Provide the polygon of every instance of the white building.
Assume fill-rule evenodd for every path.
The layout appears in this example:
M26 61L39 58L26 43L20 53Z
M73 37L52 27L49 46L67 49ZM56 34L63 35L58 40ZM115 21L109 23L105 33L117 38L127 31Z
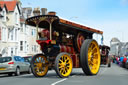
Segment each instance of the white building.
M112 38L111 42L110 43L110 55L122 56L127 55L128 55L128 42L122 42L120 41L116 38Z
M8 29L6 23L7 19L8 19L7 15L8 11L6 5L1 5L0 8L0 54L4 55L4 56L8 55L7 48L8 50Z
M0 10L1 16L0 26L1 28L1 38L0 43L1 47L0 48L0 52L2 55L3 56L19 55L20 56L28 56L32 55L31 56L35 54L40 52L40 48L38 44L36 42L36 33L35 35L36 28L34 27L26 26L25 23L25 18L28 18L28 16L26 17L23 16L28 15L28 14L26 11L23 15L22 11L21 4L19 1L15 0L13 1L0 1L0 6L1 12ZM29 11L30 12L28 13L32 13L32 9L31 12ZM30 15L32 14L29 14Z

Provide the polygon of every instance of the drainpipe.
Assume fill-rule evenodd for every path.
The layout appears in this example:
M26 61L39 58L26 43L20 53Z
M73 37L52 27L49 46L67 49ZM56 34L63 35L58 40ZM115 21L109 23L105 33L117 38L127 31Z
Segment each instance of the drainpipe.
M36 40L38 40L38 23L36 26Z

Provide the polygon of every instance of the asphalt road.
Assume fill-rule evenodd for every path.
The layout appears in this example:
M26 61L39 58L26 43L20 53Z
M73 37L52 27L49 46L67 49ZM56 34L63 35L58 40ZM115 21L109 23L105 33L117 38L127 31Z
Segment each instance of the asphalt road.
M113 63L111 68L105 67L107 66L102 65L98 74L99 75L93 76L88 76L84 75L81 69L73 69L73 71L70 77L68 78L63 78L65 79L60 78L56 75L55 71L49 71L47 75L45 77L41 78L36 78L31 74L24 74L19 76L15 76L9 77L6 75L0 75L0 85L128 85L128 69L125 69L120 67L115 64L114 65Z

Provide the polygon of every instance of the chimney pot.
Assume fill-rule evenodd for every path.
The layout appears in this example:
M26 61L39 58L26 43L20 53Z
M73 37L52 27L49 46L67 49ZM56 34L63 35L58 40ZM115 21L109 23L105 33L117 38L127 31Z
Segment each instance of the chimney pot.
M42 15L46 15L47 13L47 8L41 8Z
M48 12L48 15L56 15L56 12L52 11Z
M33 14L35 15L33 16L37 16L40 15L40 8L34 8Z

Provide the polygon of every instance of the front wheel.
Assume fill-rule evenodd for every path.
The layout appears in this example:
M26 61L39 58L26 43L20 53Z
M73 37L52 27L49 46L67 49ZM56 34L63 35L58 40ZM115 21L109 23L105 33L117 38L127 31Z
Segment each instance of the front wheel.
M38 54L34 56L33 57L31 61L31 68L32 72L35 77L42 77L46 75L48 71L48 62L46 58L43 54Z
M59 77L63 78L67 77L71 74L73 65L71 56L67 53L63 52L65 53L61 53L56 57L55 64L55 70Z
M80 52L80 61L82 69L86 75L95 75L99 72L100 64L101 59L100 52L98 44L95 40L91 39L87 39L83 42Z

